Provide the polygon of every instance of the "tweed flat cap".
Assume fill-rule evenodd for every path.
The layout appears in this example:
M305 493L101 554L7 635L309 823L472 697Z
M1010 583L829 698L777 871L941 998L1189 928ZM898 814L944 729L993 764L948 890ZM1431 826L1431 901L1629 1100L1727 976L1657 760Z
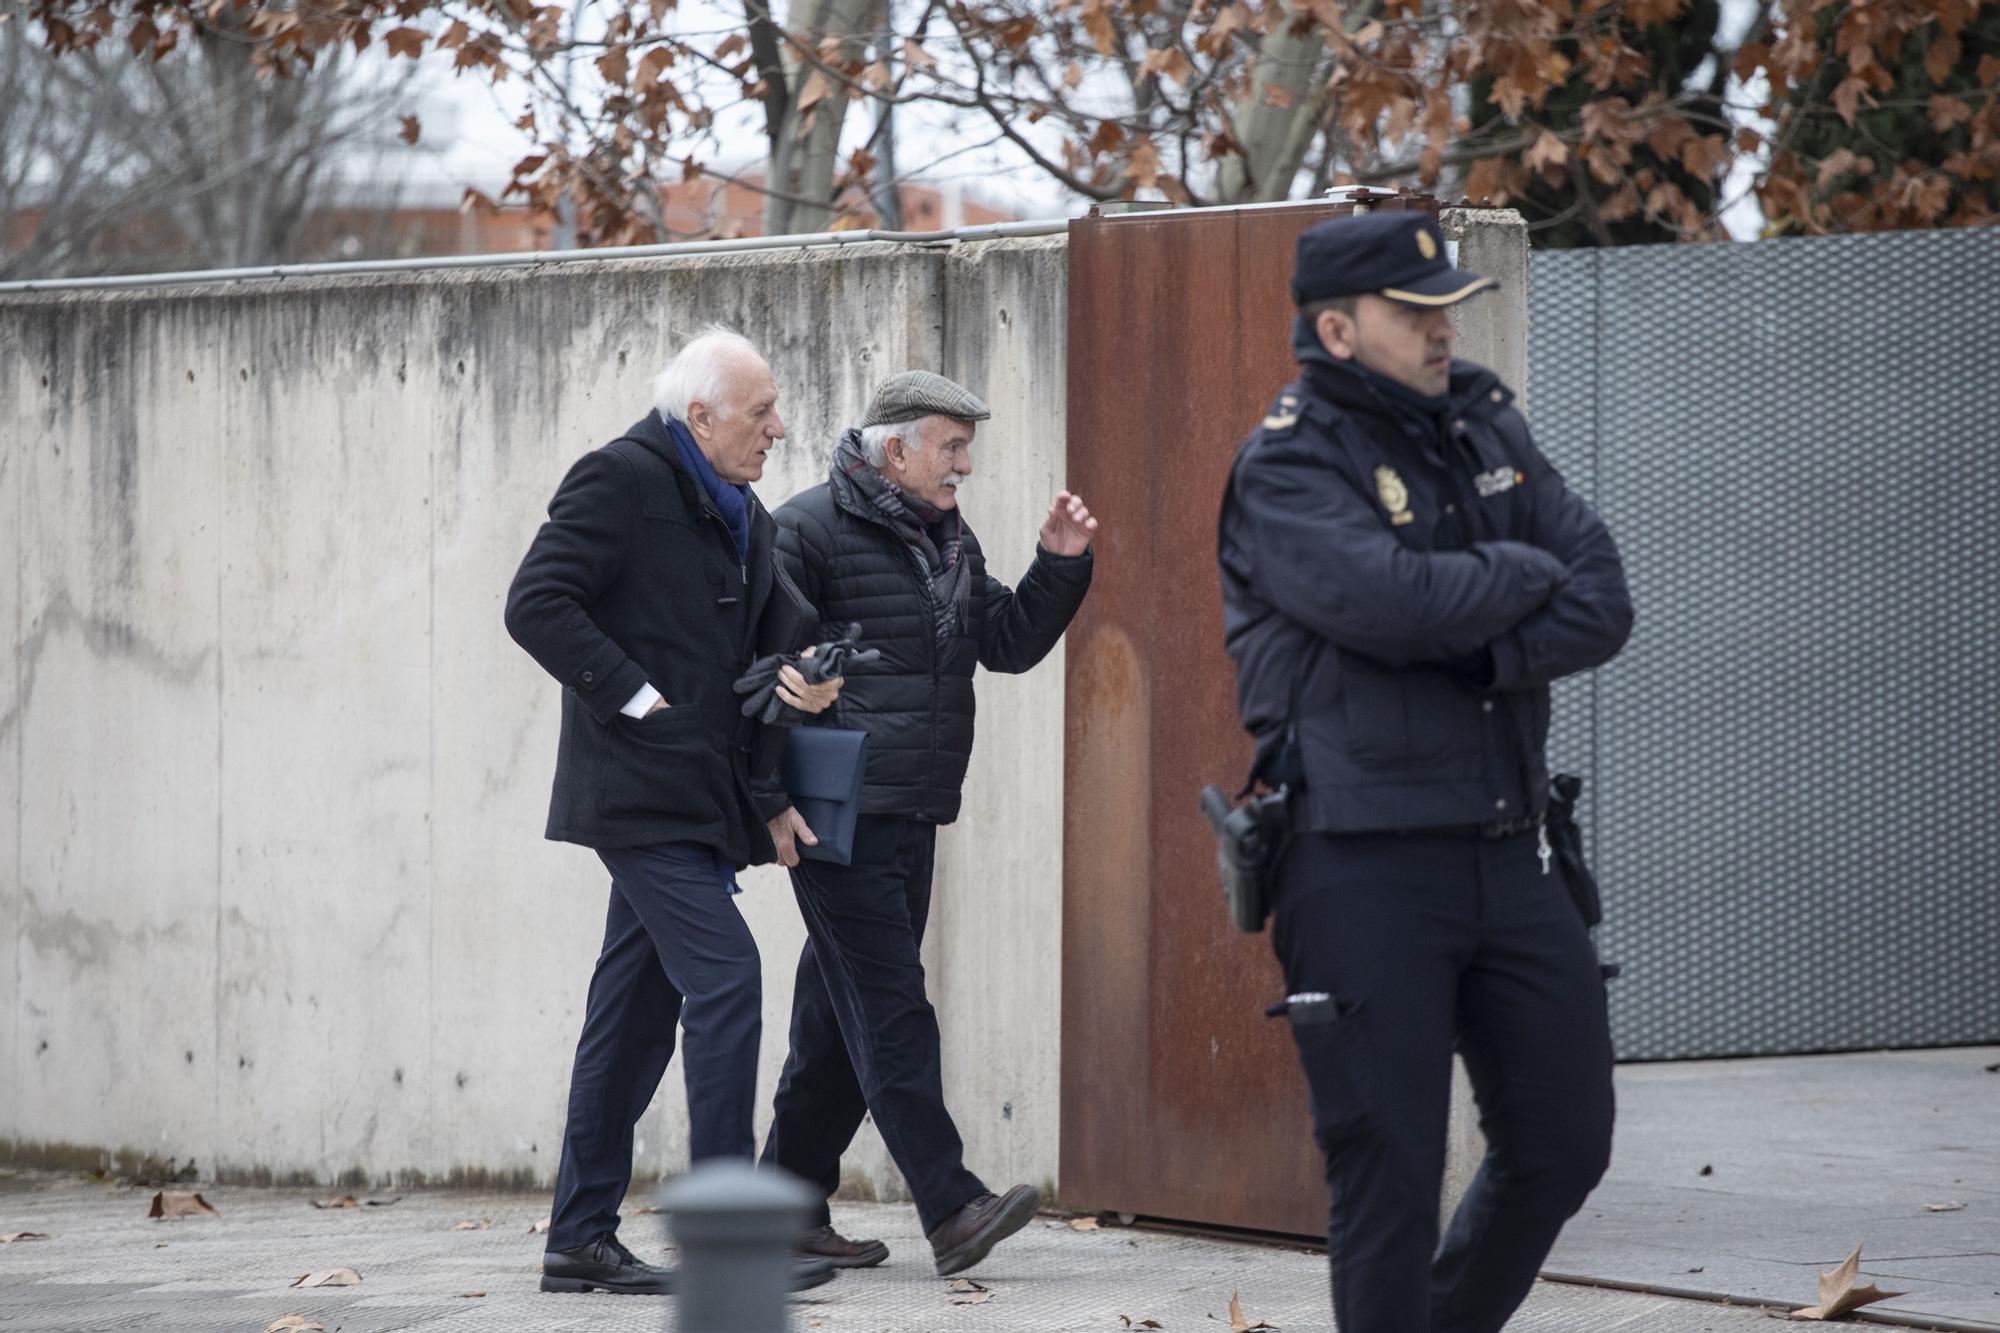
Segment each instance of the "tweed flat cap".
M893 375L880 384L873 395L861 423L863 427L907 422L933 415L940 415L967 422L986 420L992 415L988 406L971 391L940 375L928 371L914 370Z

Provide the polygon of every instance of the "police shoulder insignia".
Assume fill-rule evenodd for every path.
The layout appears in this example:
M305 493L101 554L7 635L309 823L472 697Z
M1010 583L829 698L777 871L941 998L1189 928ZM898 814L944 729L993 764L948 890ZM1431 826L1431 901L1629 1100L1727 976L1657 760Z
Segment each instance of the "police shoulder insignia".
M1389 514L1391 524L1400 526L1412 522L1414 517L1409 508L1409 496L1406 486L1396 471L1385 465L1376 468L1375 473L1379 499Z
M1263 420L1262 425L1265 430L1284 430L1295 426L1299 418L1298 408L1299 404L1297 396L1292 394L1283 394Z

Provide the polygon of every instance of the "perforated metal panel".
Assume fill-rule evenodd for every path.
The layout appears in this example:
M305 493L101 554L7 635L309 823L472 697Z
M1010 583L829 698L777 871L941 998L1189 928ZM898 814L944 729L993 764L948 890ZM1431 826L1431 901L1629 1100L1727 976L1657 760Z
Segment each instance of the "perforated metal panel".
M1551 760L1588 776L1592 845L1607 904L1600 948L1628 970L1611 988L1619 1054L1639 1059L2000 1041L2000 230L1985 230L1536 255L1533 272L1529 409L1542 447L1608 519L1623 550L1639 616L1632 643L1614 664L1559 689Z

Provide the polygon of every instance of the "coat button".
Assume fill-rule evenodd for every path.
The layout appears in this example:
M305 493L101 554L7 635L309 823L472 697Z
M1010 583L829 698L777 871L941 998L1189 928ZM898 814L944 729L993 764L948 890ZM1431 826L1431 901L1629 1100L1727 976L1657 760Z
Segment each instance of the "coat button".
M1506 798L1498 798L1495 803L1496 810L1504 810L1508 804Z
M1448 515L1455 514L1457 508L1455 503L1447 503L1443 511Z
M1453 424L1455 429L1461 432L1465 431L1466 427L1466 422L1462 419L1456 419Z
M581 680L587 684L593 682L595 678L593 672L587 670L581 673Z
M1482 710L1484 713L1491 714L1494 706L1492 700L1482 701Z
M1497 402L1501 402L1504 398L1504 394L1502 390L1494 389L1491 394L1492 401Z

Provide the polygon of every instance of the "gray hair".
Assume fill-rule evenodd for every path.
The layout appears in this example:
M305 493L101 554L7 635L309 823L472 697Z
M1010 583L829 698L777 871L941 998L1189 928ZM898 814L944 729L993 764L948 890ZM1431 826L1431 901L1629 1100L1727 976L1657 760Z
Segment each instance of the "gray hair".
M860 433L861 448L864 457L871 466L879 470L885 465L887 441L891 438L901 438L909 452L922 452L929 418L920 418L909 422L883 423L862 427Z
M654 406L663 418L685 421L692 403L704 402L726 419L725 382L732 362L746 356L760 361L764 358L753 343L737 332L719 323L706 325L667 362L654 383Z

